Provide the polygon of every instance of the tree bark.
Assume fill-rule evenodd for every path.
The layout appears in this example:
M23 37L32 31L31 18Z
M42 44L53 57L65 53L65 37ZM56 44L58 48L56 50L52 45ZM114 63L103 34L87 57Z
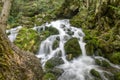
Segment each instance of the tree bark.
M43 74L41 66L39 62L39 58L38 60L33 54L26 52L22 51L18 48L12 43L9 40L5 32L5 29L7 22L10 11L11 6L12 2L12 0L4 0L4 3L2 11L0 18L0 80L42 80L42 74Z
M6 27L7 22L10 11L11 5L13 0L5 0L3 1L4 3L0 17L0 26L3 32L5 33ZM2 26L1 27L1 25L2 25Z

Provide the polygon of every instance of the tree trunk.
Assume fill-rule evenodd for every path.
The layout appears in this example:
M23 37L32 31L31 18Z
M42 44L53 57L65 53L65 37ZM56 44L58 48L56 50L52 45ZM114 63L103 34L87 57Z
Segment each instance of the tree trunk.
M4 3L0 17L0 25L2 25L2 27L0 26L3 32L5 33L6 25L8 23L6 23L8 19L9 14L11 6L11 4L13 0L5 0L3 1Z
M9 40L6 34L5 33L5 29L9 14L12 0L4 0L4 3L2 11L0 18L0 80L42 80L42 69L38 59L32 54L27 52L22 51L18 48L12 43Z

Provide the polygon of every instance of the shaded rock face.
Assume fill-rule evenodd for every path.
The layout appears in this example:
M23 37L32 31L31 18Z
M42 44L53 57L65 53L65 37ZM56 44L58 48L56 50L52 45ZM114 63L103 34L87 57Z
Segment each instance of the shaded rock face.
M77 39L78 38L73 38L69 40L65 43L64 49L65 48L66 55L68 55L68 59L72 59L81 55L82 53L80 48L79 43Z

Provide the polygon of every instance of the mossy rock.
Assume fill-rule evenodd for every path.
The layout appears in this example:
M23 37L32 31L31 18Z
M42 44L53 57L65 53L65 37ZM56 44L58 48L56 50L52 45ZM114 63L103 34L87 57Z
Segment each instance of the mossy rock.
M102 66L103 67L107 67L107 68L111 67L109 63L107 61L103 60L95 59L96 64Z
M58 46L59 48L59 41L57 40L56 39L53 43L53 47L51 48L56 49Z
M43 76L42 80L57 80L55 75L51 73L47 73Z
M14 42L17 46L23 50L28 51L35 53L36 53L39 47L40 42L40 38L38 34L35 30L24 28L22 28L19 32L17 36L15 41Z
M115 64L120 64L120 52L116 52L114 53L110 56L109 57L110 61Z
M100 75L99 72L94 69L93 68L90 72L93 76L99 80L102 80Z
M54 35L59 34L58 30L52 27L45 27L45 30L38 32L41 37L41 41L45 40L46 38L52 35Z
M58 30L55 28L51 26L50 27L46 27L46 31L49 31L50 32L50 36L51 35L59 34Z
M84 40L86 41L86 45L85 48L86 46L86 51L87 55L92 56L92 55L103 56L102 51L99 47L99 42L97 38L95 37L90 37L92 38L88 37L90 38L85 37Z
M66 42L64 47L65 49L66 55L70 55L71 53L72 57L71 58L79 57L82 53L80 48L79 43L77 38L72 38Z
M45 67L45 69L48 73L50 71L57 66L63 64L65 62L61 59L63 58L56 57L54 57L50 59L46 62Z

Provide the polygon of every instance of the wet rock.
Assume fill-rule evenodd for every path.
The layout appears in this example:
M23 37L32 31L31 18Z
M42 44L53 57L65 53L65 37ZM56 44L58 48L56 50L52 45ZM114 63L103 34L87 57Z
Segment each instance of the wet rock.
M43 76L42 80L57 80L55 75L51 73L47 73Z
M79 57L82 53L80 48L79 43L77 38L73 38L69 40L65 43L64 49L65 48L66 55L71 55L72 57L71 58Z
M72 35L74 35L74 32L70 31L68 31L67 34Z
M55 48L59 47L59 42L60 41L56 40L53 42L53 46L52 49L57 49Z
M58 36L57 35L56 40L60 41L60 37Z
M64 71L62 69L58 68L54 68L50 71L48 71L54 74L57 78L61 76Z
M107 68L111 67L109 63L107 61L103 60L96 59L95 61L97 65L100 65L102 67L107 67Z
M52 27L46 27L45 30L38 32L41 37L40 36L41 41L45 40L46 38L52 35L58 34L58 30Z
M62 58L56 57L54 57L50 59L46 62L45 67L45 69L47 72L53 69L57 66L62 65L60 64L64 64L64 60L63 62Z
M93 68L90 72L96 79L94 80L102 80L100 75L99 72L94 69Z
M57 66L62 65L60 64L64 64L64 60L63 62L62 58L56 57L54 57L52 58L46 62L45 66L45 70L46 74L49 73L51 73L58 78L63 72L63 70L56 67Z
M58 30L55 28L54 29L51 25L51 27L46 27L46 30L52 33L49 33L52 35L59 34Z

